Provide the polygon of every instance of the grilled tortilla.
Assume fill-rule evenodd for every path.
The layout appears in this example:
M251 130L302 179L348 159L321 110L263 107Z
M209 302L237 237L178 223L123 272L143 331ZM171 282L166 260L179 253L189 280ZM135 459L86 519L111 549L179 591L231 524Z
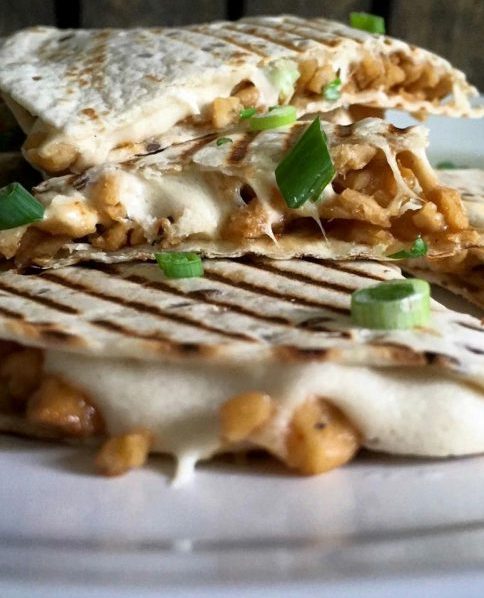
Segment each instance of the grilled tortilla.
M365 119L349 126L323 123L337 175L316 203L309 201L297 209L290 209L279 194L274 173L277 165L311 121L301 120L288 127L256 133L240 128L229 133L231 141L220 146L214 136L188 142L121 164L96 167L80 175L70 175L46 181L33 191L46 208L43 220L32 225L0 232L0 252L8 259L14 257L18 266L58 267L86 260L112 262L152 258L156 251L167 249L199 251L208 256L236 256L253 253L275 258L286 258L308 255L324 258L345 259L356 257L385 259L387 255L411 244L419 234L428 241L431 256L449 256L464 248L481 245L481 235L470 226L458 192L440 185L425 156L426 132L421 127L399 129L379 119Z
M414 113L459 116L473 114L468 98L477 94L464 75L439 56L389 37L371 34L332 21L282 16L247 18L236 23L220 22L177 29L164 28L120 30L61 30L45 27L27 29L9 37L0 53L0 90L28 136L24 149L27 159L43 171L53 174L69 170L79 172L90 166L140 153L140 147L166 146L201 135L204 131L221 129L237 120L241 107L254 106L263 111L277 103L294 103L302 114L315 111L332 111L342 106L355 108L355 119L361 115L360 105L377 108L401 108ZM341 82L341 97L324 98L324 87L339 78Z
M440 457L484 452L484 328L476 318L448 310L434 301L429 327L407 331L372 331L353 327L349 316L350 296L355 289L402 276L398 267L374 262L327 262L313 259L281 261L247 260L206 260L204 278L169 280L152 263L67 268L28 277L11 271L0 274L1 309L0 314L2 401L1 430L66 439L96 439L104 442L97 462L104 471L114 474L144 461L148 450L175 455L182 472L217 453L263 448L302 473L318 473L349 460L361 446L390 453Z

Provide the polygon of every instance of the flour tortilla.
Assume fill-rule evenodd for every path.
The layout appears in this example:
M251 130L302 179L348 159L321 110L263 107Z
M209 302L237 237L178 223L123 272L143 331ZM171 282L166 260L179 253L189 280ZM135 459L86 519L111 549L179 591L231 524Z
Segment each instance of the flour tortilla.
M275 178L275 168L312 121L313 115L287 127L254 133L241 126L229 133L229 142L220 145L214 136L180 144L122 164L92 168L81 175L70 175L48 180L33 191L46 208L44 219L28 227L0 232L0 252L8 259L14 257L18 266L60 267L86 260L113 262L152 258L160 250L197 251L211 257L235 257L250 253L283 259L309 255L322 258L341 259L359 258L385 259L390 254L410 245L420 232L429 241L430 255L440 257L453 255L462 249L482 245L481 235L470 227L450 234L427 236L426 229L412 228L408 236L398 237L393 228L402 218L410 219L430 201L440 185L426 157L427 134L422 127L399 129L380 119L365 119L349 126L322 123L338 176L324 190L320 202L308 201L299 209L290 209L280 195ZM452 199L458 209L462 202L456 192Z
M484 328L478 319L446 309L434 301L429 328L391 332L363 330L352 326L349 316L350 295L355 289L402 276L397 266L371 262L328 262L312 259L283 261L257 260L206 260L204 278L167 280L154 264L127 264L105 267L71 267L27 277L11 271L1 274L0 338L44 350L45 372L62 376L84 390L105 419L107 435L127 433L142 426L154 434L153 451L174 454L182 470L217 453L260 447L285 460L287 427L296 409L310 397L321 396L341 409L361 434L363 447L390 453L440 457L484 452ZM277 414L251 444L231 444L221 441L218 408L232 395L250 391L268 392L277 404ZM0 429L33 435L49 435L49 428L37 427L19 414L5 413L0 418ZM52 436L63 436L51 429Z
M342 106L363 105L378 108L401 108L418 114L481 115L470 107L469 98L477 93L462 74L441 57L396 39L367 33L332 21L281 16L247 18L236 23L220 22L177 29L162 28L117 30L60 30L48 27L34 27L20 32L7 39L0 53L0 89L19 122L29 136L24 148L27 158L38 167L52 174L70 170L79 172L88 167L138 152L141 141L148 146L154 142L164 147L199 135L206 129L207 113L216 97L229 97L241 83L252 82L259 91L258 105L261 110L290 99L302 113L316 111L329 112ZM326 100L318 87L315 92L302 91L292 97L281 96L269 73L289 59L296 66L309 60L316 61L318 67L329 67L329 79L341 78L343 94L335 101Z

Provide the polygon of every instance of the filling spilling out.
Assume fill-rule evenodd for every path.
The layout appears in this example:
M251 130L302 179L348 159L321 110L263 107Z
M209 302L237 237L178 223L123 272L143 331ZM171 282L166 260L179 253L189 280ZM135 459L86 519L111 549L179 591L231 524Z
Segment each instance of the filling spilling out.
M248 250L254 241L264 240L272 244L290 234L327 243L337 240L381 249L384 256L409 246L420 235L429 245L429 255L445 258L460 253L459 263L469 247L478 244L480 234L471 228L458 191L438 185L432 172L410 150L398 151L393 168L382 149L368 144L347 142L330 148L336 174L318 202L308 202L297 210L288 207L276 185L273 172L258 173L253 181L245 176L227 176L217 171L194 168L192 164L180 171L166 171L155 179L123 165L102 170L95 169L84 175L71 175L58 179L57 188L48 182L37 189L36 195L47 208L42 221L0 233L0 252L6 259L15 258L17 266L46 265L53 259L60 259L81 248L111 252L129 248L170 249L187 240L217 241ZM457 260L448 260L450 270Z
M151 450L160 450L159 442L152 430L142 426L134 426L120 434L110 435L102 411L78 380L75 384L63 376L45 370L46 353L40 349L25 347L12 342L0 341L2 361L0 368L1 393L0 400L0 416L13 417L26 424L9 430L36 436L69 440L96 441L100 446L95 461L97 469L103 474L113 476L143 465ZM210 415L217 438L212 439L212 452L222 453L262 449L274 455L290 468L305 475L319 474L340 466L352 459L361 445L360 433L340 410L324 398L310 397L293 410L289 421L276 439L271 428L281 408L266 392L250 391L227 397Z

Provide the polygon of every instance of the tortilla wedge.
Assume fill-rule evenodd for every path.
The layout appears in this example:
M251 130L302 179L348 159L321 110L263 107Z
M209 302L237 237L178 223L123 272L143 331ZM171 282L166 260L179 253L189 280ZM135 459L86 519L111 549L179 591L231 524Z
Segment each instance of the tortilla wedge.
M448 310L434 301L429 327L407 331L374 331L353 327L349 317L350 295L359 288L402 276L398 267L374 262L327 262L313 259L281 261L247 260L206 260L204 278L167 280L155 264L129 264L67 268L29 276L10 271L0 274L0 316L2 400L1 430L29 435L103 442L97 466L111 475L142 464L149 450L175 455L181 473L187 473L196 462L222 452L235 452L263 448L299 472L316 474L348 461L361 446L390 453L440 457L484 452L484 327L476 318Z
M153 258L159 250L198 251L210 257L234 257L250 253L285 259L306 255L334 259L367 258L385 259L392 253L411 246L419 234L429 243L429 255L443 257L453 255L462 249L482 245L481 235L470 226L458 192L440 185L425 156L426 132L421 126L401 130L379 119L365 119L349 126L322 123L337 174L317 202L308 201L298 209L289 208L279 192L275 177L276 167L314 120L302 120L289 126L255 133L241 127L230 133L229 142L220 145L214 136L188 142L121 164L93 168L80 175L68 175L46 181L33 190L45 207L44 219L29 226L0 232L0 251L6 259L14 258L18 266L58 267L88 260L114 262Z
M458 116L483 114L472 109L468 99L477 94L464 75L443 58L399 40L354 29L332 21L281 16L248 18L235 23L220 22L177 29L164 28L120 30L62 30L46 27L34 27L10 36L0 52L0 90L28 136L23 151L30 162L47 173L80 172L90 166L121 159L140 152L140 144L166 146L199 136L208 130L219 130L237 121L241 107L254 106L263 111L278 103L294 103L301 114L316 111L329 112L341 107L401 108L413 113ZM325 97L325 86L340 80L342 93Z

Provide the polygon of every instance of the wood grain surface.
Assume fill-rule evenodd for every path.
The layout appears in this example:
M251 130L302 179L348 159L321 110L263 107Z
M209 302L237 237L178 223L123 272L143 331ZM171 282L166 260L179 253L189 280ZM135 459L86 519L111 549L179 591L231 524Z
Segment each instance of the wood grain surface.
M179 25L228 18L236 18L245 14L264 14L291 13L306 16L324 15L330 18L346 21L349 12L353 10L376 10L386 13L388 18L387 28L391 34L430 49L446 57L456 66L466 72L473 83L484 90L484 54L481 43L484 35L484 0L272 0L80 0L81 13L74 14L76 2L69 0L0 0L0 36L20 28L36 24L60 24L64 26L75 25L80 22L84 27L172 25Z
M309 17L321 16L346 22L351 11L369 11L371 6L371 0L315 0L311 1L305 0L246 0L246 14L252 14L257 15L286 13Z
M447 58L457 67L465 71L471 81L484 91L484 56L482 43L484 34L484 0L437 0L433 1L409 0L393 0L389 28L393 35L429 49Z
M83 12L81 22L84 27L104 27L108 26L119 27L161 25L168 26L179 25L216 20L225 18L226 6L225 0L199 0L195 2L191 0L173 0L169 1L157 0L83 0Z
M0 0L0 36L3 36L18 29L34 25L51 25L55 24L55 19L54 2L51 0L40 1L24 0Z

